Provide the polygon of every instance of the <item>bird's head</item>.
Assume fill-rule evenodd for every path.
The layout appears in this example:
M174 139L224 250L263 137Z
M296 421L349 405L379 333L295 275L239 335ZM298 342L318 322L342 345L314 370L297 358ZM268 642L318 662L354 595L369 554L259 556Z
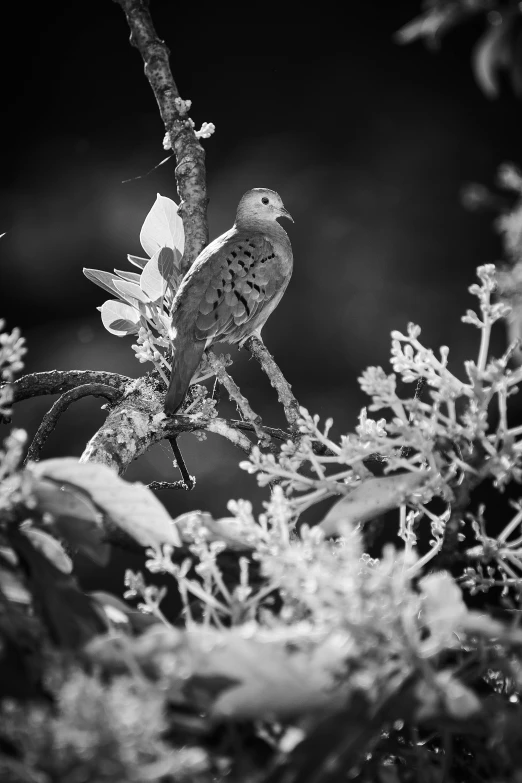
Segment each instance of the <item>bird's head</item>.
M293 222L293 219L284 206L281 198L277 192L266 188L255 188L246 192L242 197L239 203L237 211L236 220L236 224L264 221L273 222L282 217L287 218Z

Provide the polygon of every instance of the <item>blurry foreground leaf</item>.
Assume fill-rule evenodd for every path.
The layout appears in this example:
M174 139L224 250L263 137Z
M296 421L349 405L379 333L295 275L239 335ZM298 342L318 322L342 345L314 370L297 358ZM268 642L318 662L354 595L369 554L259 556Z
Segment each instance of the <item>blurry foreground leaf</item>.
M372 479L366 479L348 495L344 497L333 505L320 524L325 534L329 536L342 534L344 526L350 527L371 520L376 516L397 507L402 504L407 496L414 492L427 480L428 472L420 471Z
M81 552L89 557L96 563L102 566L107 564L110 556L110 546L104 542L104 531L102 521L102 515L84 493L75 492L73 488L59 485L53 481L40 479L34 482L32 491L38 502L38 507L41 512L51 514L54 521L54 526L57 532L73 550Z
M106 626L91 599L80 591L73 577L58 570L48 558L34 547L33 543L20 531L12 530L9 535L10 541L21 561L28 576L28 582L36 605L54 641L61 647L73 649L81 646L97 635L106 631Z
M143 546L157 547L165 544L180 546L179 536L167 511L150 489L139 483L129 483L120 478L114 470L106 465L91 463L79 463L75 458L57 458L33 464L31 468L34 476L51 479L58 483L77 487L87 492L94 503L110 518L112 522Z
M65 574L71 574L73 567L72 562L59 542L52 536L45 532L35 528L23 526L22 530L23 534L29 539L35 548L40 552L61 572Z

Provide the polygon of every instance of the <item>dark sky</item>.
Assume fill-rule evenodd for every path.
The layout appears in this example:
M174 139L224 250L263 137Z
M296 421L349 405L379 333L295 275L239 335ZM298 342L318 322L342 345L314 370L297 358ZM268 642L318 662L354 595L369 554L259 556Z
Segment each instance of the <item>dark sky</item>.
M387 363L390 329L404 329L408 320L420 323L428 345L449 344L456 365L477 355L477 334L459 318L472 301L466 291L478 264L495 261L501 251L489 217L465 212L459 202L461 185L472 180L493 184L498 163L520 160L521 106L506 87L499 101L488 101L475 84L469 63L472 45L483 28L480 22L448 35L438 53L429 53L420 42L403 48L392 41L392 34L420 10L417 1L346 3L342 15L300 12L289 15L275 3L243 7L241 14L215 3L209 16L204 5L152 0L151 7L157 30L170 46L172 69L182 96L191 99L194 122L214 121L217 133L206 142L212 238L231 226L239 196L253 186L277 189L296 222L289 228L295 256L294 275L287 293L265 329L265 340L293 385L300 402L312 411L335 418L338 431L351 430L364 399L355 380L365 365ZM10 326L19 325L28 339L27 370L98 368L138 375L147 367L134 361L130 339L117 339L104 331L95 308L108 297L81 275L82 267L127 269L126 252L140 254L139 229L157 193L177 198L171 162L147 176L122 184L149 171L164 157L162 124L137 51L129 46L127 26L121 9L109 0L84 2L10 3L2 51L2 133L0 230L8 233L0 242L1 311ZM199 506L221 514L229 497L258 497L253 479L237 469L237 453L214 437L203 444L186 435L182 442L190 470L198 475L198 490L161 496L173 514ZM81 401L50 440L45 456L78 455L101 419L99 401ZM252 361L242 354L232 368L233 375L267 423L282 423L273 394ZM145 480L173 478L166 449L159 447L133 467L128 477ZM14 422L33 432L48 400L21 405ZM496 340L501 351L504 337L499 329Z

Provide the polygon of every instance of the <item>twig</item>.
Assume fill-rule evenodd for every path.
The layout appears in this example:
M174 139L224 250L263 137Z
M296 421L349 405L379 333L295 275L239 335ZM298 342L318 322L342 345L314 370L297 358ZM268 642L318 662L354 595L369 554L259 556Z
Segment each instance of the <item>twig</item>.
M278 366L258 335L253 335L244 343L247 348L259 363L262 369L268 377L272 386L277 392L279 401L283 406L286 418L290 426L291 431L294 437L299 433L297 422L300 415L298 402L291 390L291 386L286 380Z
M39 460L41 451L47 439L56 426L60 417L68 408L72 403L87 396L103 397L107 399L111 402L115 402L121 396L121 392L108 386L104 386L96 383L92 383L82 385L72 389L65 393L56 401L48 412L44 416L29 448L24 462L24 466L30 460L35 461Z
M270 427L262 424L262 431L272 438L286 442L291 439L290 433L282 429ZM252 422L232 419L231 422L237 429L247 431L254 432L256 431Z
M77 387L87 384L96 384L110 387L120 391L120 397L126 386L132 379L115 373L89 370L76 370L61 371L55 370L46 372L34 373L23 376L11 384L14 403L37 396L61 394Z
M225 369L225 363L222 356L218 357L211 351L207 351L207 357L208 363L214 372L218 381L226 390L231 400L235 402L239 411L245 420L250 423L261 445L268 448L271 444L270 435L263 429L261 416L255 413L252 409L248 400L241 392L239 387Z
M185 245L181 271L185 273L208 242L208 232L206 209L208 200L206 194L205 153L194 132L193 123L188 114L190 102L181 99L169 65L169 49L157 35L145 0L115 0L123 9L131 32L130 41L139 51L145 64L145 74L154 93L165 128L170 140L170 147L175 153L177 164L175 173L185 234Z
M173 451L176 463L182 475L182 482L186 490L192 490L196 484L195 476L191 476L189 473L185 463L176 438L167 438Z

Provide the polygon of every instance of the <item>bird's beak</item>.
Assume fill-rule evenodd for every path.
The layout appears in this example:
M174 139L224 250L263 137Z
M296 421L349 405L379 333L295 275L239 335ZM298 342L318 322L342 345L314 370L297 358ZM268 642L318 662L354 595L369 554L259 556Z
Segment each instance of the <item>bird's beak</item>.
M279 216L282 217L289 219L293 224L295 222L294 221L289 212L283 207L279 208Z

